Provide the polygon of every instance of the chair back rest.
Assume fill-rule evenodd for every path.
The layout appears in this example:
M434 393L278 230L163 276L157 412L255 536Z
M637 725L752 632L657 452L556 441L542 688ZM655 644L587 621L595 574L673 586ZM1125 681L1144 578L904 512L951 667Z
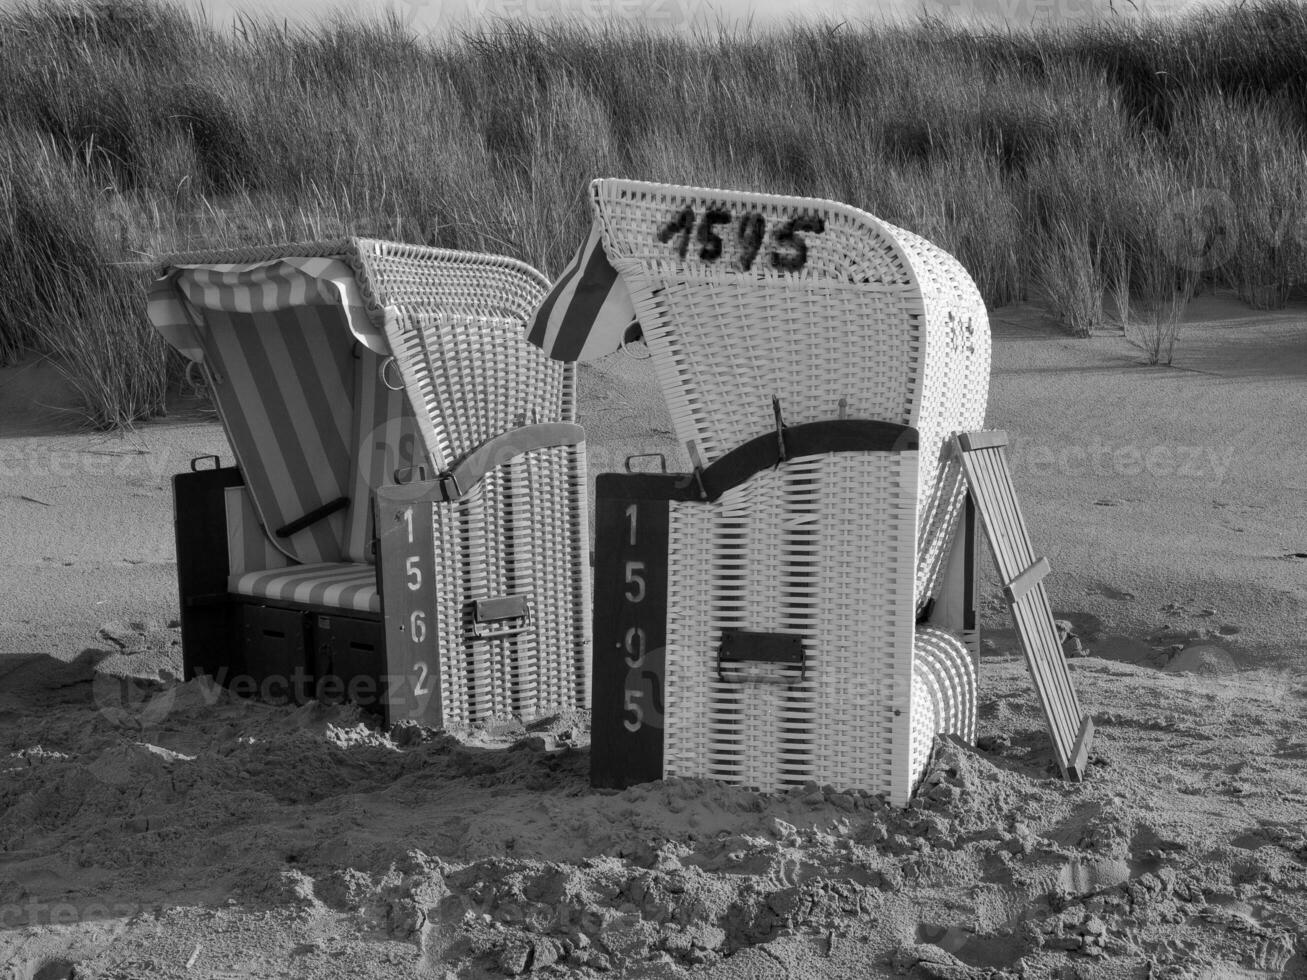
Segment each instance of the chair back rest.
M166 261L151 292L150 317L167 341L203 367L260 521L275 547L298 562L372 561L371 490L393 482L397 471L427 463L426 445L457 445L464 427L484 431L447 412L466 404L404 389L412 370L403 375L386 362L391 353L382 323L444 313L452 316L497 318L520 326L548 284L539 272L511 258L367 239L178 255ZM344 497L348 504L289 536L276 536L276 530ZM510 419L522 412L548 414L534 391L535 403L505 409ZM493 413L481 421L492 427L504 419ZM424 412L446 412L433 422Z
M373 239L357 239L352 242L353 261L358 270L359 287L370 308L394 308L409 313L438 311L456 315L526 320L538 304L549 282L539 271L518 260L502 256L412 245Z
M704 463L775 427L774 398L786 425L841 417L878 419L914 426L920 435L918 596L923 603L933 587L961 507L962 484L958 465L943 458L949 435L983 425L989 373L990 341L986 311L973 282L954 258L923 239L847 205L825 200L605 179L592 184L592 202L607 257L626 285L642 328L680 440L690 444Z
M446 313L420 313L387 317L386 333L407 389L422 408L417 421L429 456L439 471L448 469L489 440L528 424L576 421L575 365L553 360L523 338L523 319L460 316Z
M541 273L523 262L506 257L361 239L355 243L360 284L370 304L383 310L385 341L417 413L416 425L432 464L445 471L480 444L525 423L575 420L574 370L553 364L523 340L524 323L542 300L549 282Z

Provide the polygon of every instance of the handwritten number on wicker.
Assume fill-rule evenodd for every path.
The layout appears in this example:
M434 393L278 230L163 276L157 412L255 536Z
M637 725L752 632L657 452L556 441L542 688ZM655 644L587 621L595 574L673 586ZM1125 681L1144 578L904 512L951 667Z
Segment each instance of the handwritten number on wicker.
M807 244L799 232L820 233L824 231L824 220L818 215L801 215L783 223L773 231L774 250L771 255L771 260L774 267L785 271L797 271L803 267L807 258Z
M683 259L686 257L691 232L695 222L695 213L692 207L686 206L660 229L657 237L660 242L666 243L676 239L675 248L678 256Z
M965 350L966 354L975 355L975 344L974 340L975 330L973 321L970 317L964 322L949 313L950 326L949 337L952 350L959 353Z
M656 238L663 243L670 243L680 259L686 258L692 233L699 244L698 259L710 263L720 260L725 252L725 242L715 229L720 226L732 223L731 212L722 208L709 208L699 217L691 206L685 206L660 227ZM805 214L782 222L772 228L769 255L772 267L784 271L799 271L807 263L808 245L803 234L819 234L825 231L824 219L819 215ZM740 216L735 235L739 253L738 268L744 271L750 270L763 246L767 230L767 222L763 215L754 210Z
M756 212L750 212L741 218L738 228L738 235L740 250L740 266L743 271L749 271L762 245L765 233L765 220L762 215Z
M697 239L700 243L699 258L704 261L715 261L721 257L723 250L723 242L720 236L713 230L715 226L729 223L731 219L730 213L724 210L714 208L706 211L698 226Z

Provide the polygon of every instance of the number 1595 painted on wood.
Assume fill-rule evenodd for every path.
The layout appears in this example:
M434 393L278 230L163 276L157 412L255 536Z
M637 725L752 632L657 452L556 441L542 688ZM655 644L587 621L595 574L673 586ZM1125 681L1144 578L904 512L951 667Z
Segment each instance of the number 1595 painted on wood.
M592 783L597 786L621 787L661 777L663 737L663 680L667 606L667 552L668 502L664 499L635 499L625 492L606 493L615 475L600 476L596 495L595 620L592 698Z

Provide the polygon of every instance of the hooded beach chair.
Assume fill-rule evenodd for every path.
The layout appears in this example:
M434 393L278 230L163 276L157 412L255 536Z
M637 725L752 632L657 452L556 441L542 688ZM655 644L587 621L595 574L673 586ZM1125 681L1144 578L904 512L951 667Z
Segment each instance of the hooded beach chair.
M594 222L589 240L532 321L528 337L558 358L598 356L619 346L631 320L640 326L679 438L696 467L691 474L604 474L597 483L592 781L615 786L666 775L705 776L771 791L812 781L883 792L896 803L906 802L940 732L974 737L977 641L974 600L975 523L951 437L984 424L991 344L986 312L975 286L956 259L915 235L834 201L600 179L591 186Z
M589 668L589 590L583 434L575 422L574 370L522 341L523 321L545 294L546 279L513 259L363 239L176 256L165 261L151 293L150 318L167 340L199 369L212 395L237 465L202 467L200 459L174 481L185 676L211 674L246 693L350 700L382 710L389 721L413 720L434 726L540 714L586 703Z

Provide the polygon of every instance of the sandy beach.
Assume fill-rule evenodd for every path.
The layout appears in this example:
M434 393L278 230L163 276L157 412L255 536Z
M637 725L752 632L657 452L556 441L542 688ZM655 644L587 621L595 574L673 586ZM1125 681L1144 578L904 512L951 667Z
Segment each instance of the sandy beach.
M78 430L70 394L50 364L0 368L0 698L0 969L20 978L588 976L754 978L1307 978L1307 525L1307 308L1262 314L1219 292L1191 303L1172 367L1153 366L1120 334L1071 340L1034 307L1006 307L993 314L994 358L988 425L1009 431L1013 475L1036 551L1049 557L1052 606L1074 633L1073 678L1099 730L1085 783L1058 780L1033 690L986 556L978 745L940 744L919 798L902 811L840 786L770 796L682 778L610 793L590 790L585 713L489 731L382 730L350 706L274 705L237 700L201 680L181 684L170 480L200 454L231 456L220 428L199 402L179 402L169 417L118 435ZM647 364L618 353L583 369L582 403L593 477L638 452L661 451L682 464Z

